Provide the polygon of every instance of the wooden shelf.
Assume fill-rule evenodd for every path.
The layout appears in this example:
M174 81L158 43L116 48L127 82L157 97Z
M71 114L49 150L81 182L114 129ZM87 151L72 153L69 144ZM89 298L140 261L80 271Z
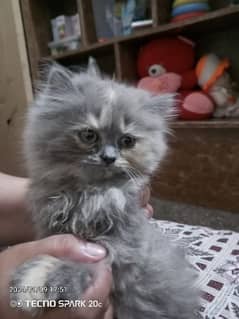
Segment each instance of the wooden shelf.
M146 38L152 35L172 35L182 33L187 33L191 34L197 32L203 33L204 32L211 32L217 30L223 29L235 26L238 26L239 16L239 5L236 5L226 8L219 9L208 13L202 16L197 17L182 21L174 23L169 23L155 27L149 30L145 30L135 34L115 39L119 42L135 41L139 39Z
M97 51L102 51L106 50L111 47L113 48L113 46L115 42L115 40L110 40L112 41L107 41L103 43L97 43L86 46L76 50L74 50L64 53L55 56L49 55L51 56L47 56L47 59L53 59L59 61L66 59L73 58L71 57L79 56L83 54L89 54L89 52L95 53Z
M191 128L195 129L196 128L203 129L201 128L229 129L238 129L239 127L239 119L209 119L211 120L191 121L185 121L179 120L171 123L171 127L174 129L188 128L190 129Z
M239 5L230 6L212 11L202 16L175 23L166 23L170 18L170 0L166 5L165 0L151 0L152 6L153 27L127 36L116 37L102 43L96 42L96 35L94 25L92 29L93 17L89 12L93 10L88 0L72 0L68 2L61 1L60 9L64 8L71 11L77 9L83 22L82 41L82 48L53 56L46 55L48 48L44 47L42 39L33 41L34 46L30 44L30 49L35 49L36 55L32 54L32 73L35 78L37 74L37 64L42 58L53 59L65 65L78 64L87 64L88 57L91 55L95 57L98 63L104 72L111 74L115 74L118 80L135 83L137 79L136 61L139 48L144 43L160 36L182 34L194 38L197 43L198 38L206 38L208 34L218 32L219 43L221 40L220 30L234 28L238 31L239 12ZM40 28L33 20L37 18L37 22L44 18L52 16L52 11L57 10L59 14L58 2L54 0L51 5L45 0L41 4L31 0L21 0L23 12L23 14L29 14L25 17L31 20L24 24L28 29L27 36L33 37L28 27L35 26L39 36L43 36L47 44L50 35L48 27L42 24L43 32ZM175 121L171 126L176 129L191 128L239 128L239 120L209 120L205 121ZM206 39L203 44L204 47L206 42L212 42ZM33 10L31 17L29 10ZM237 31L239 38L239 32Z
M115 62L116 70L108 69L108 71L115 74L119 80L125 80L136 81L135 69L131 72L128 70L120 70L126 64L116 60L119 58L126 59L128 63L134 62L139 48L145 42L160 36L181 34L194 37L198 34L206 35L217 30L238 26L239 14L239 5L236 5L215 10L200 17L190 19L175 23L165 23L169 20L172 0L155 0L151 0L153 27L145 30L140 31L131 35L113 38L103 43L97 43L94 20L90 3L92 1L82 0L58 1L54 0L49 3L47 0L38 1L32 0L20 0L28 48L32 77L35 81L38 76L38 65L40 60L45 58L54 59L66 65L73 63L80 63L85 60L85 56L90 54L99 56L110 50L114 50L115 54L114 58ZM66 12L72 13L78 11L81 19L82 29L82 48L55 56L49 56L48 42L51 41L50 19L56 15L62 14ZM211 1L211 5L215 8L215 3ZM131 56L125 51L131 51ZM220 7L220 1L217 1Z
M81 49L72 51L54 56L49 56L46 58L52 58L60 61L60 60L74 56L96 51L97 50L101 50L105 47L113 45L116 43L121 44L132 42L140 41L150 38L167 35L172 35L176 33L183 33L187 32L191 34L195 32L199 32L201 33L210 29L210 32L223 28L228 27L238 26L239 16L239 5L235 5L230 7L226 8L219 9L208 13L202 16L190 19L175 23L169 23L145 30L143 30L137 33L127 36L116 37L102 43L97 43L84 46Z

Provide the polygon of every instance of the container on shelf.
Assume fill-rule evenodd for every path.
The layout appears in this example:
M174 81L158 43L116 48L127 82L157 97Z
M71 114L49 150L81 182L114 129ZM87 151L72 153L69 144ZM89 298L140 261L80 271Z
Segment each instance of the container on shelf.
M80 25L79 14L68 16L64 15L58 16L56 18L51 20L52 30L53 41L47 44L50 49L52 55L56 56L61 53L68 51L79 49L80 45L81 32Z
M52 32L53 37L53 41L59 41L59 40L72 35L72 29L71 18L68 16L63 15L56 17L57 18L51 20Z
M49 49L50 47L51 55L56 56L62 53L64 53L68 51L75 50L79 49L81 44L80 37L79 35L72 35L74 36L69 36L58 41L53 41L48 44Z
M140 21L148 20L150 17L148 16L149 8L149 3L145 0L106 0L99 1L97 0L92 0L93 10L96 29L97 37L100 43L102 39L108 39L117 36L128 35L134 30L134 26L131 25L135 21L139 22Z
M151 19L146 19L148 20L143 20L133 21L131 25L132 31L133 32L139 31L144 29L149 28L153 26L153 20Z
M53 41L58 41L61 39L78 34L79 36L81 33L79 16L80 15L77 14L70 16L61 15L51 20L52 32L53 37Z

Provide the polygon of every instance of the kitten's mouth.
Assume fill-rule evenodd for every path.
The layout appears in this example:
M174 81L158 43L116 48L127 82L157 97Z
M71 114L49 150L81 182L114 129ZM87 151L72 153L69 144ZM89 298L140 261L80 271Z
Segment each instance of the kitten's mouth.
M86 166L90 166L104 169L113 171L117 171L121 170L122 172L122 168L118 166L116 166L113 162L112 164L108 164L100 162L94 161L82 161L82 164Z
M80 162L84 165L95 166L100 166L100 163L95 161L92 161L84 160Z
M123 177L127 177L128 179L128 176L125 170L121 167L114 164L114 163L109 165L101 163L102 162L86 161L82 161L82 163L85 167L94 170L92 171L97 170L97 172L100 172L104 174L106 178L107 177L118 176Z

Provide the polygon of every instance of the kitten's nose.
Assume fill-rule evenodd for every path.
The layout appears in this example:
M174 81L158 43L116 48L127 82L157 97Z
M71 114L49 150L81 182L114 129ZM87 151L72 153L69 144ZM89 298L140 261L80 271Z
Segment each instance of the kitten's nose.
M109 165L115 162L116 158L117 157L110 157L106 156L103 154L102 153L101 158L107 165Z
M116 159L116 157L110 157L102 155L101 157L102 159L105 163L105 164L109 165L114 163Z
M101 158L105 163L105 164L109 165L115 162L117 157L116 151L114 147L112 146L106 146L103 150L100 156Z

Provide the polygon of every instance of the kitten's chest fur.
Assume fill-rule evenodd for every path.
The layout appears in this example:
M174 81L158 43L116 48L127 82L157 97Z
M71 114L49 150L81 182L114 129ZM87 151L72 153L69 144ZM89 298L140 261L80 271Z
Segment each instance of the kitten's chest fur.
M59 189L55 192L50 192L46 187L41 191L36 193L33 186L31 197L34 208L35 223L41 237L57 233L72 233L84 239L94 241L101 241L115 243L129 244L127 238L132 234L142 228L142 224L146 221L143 210L140 206L139 191L145 181L141 181L137 185L131 182L120 183L115 186L110 183L101 183L101 185L81 185L81 187L64 189ZM51 189L54 189L51 184ZM47 193L52 195L46 195Z
M34 209L35 213L35 223L38 227L38 233L43 237L59 233L72 233L80 238L98 243L106 248L107 252L106 262L112 265L113 275L115 279L115 289L124 289L117 286L118 277L122 278L129 273L129 268L135 268L135 264L142 269L145 269L138 264L146 265L149 258L150 250L151 227L143 209L140 204L139 191L146 182L142 181L143 184L140 183L136 184L129 182L114 186L108 183L101 183L101 185L95 185L84 187L81 183L81 187L62 191L59 190L55 195L46 197L33 190L33 195L42 197L40 199L34 198L33 201L36 205ZM43 188L44 195L49 194L49 189ZM127 282L131 285L131 281ZM127 268L126 272L123 271Z
M112 265L113 283L112 293L115 312L119 318L147 318L151 319L160 318L168 318L172 319L179 318L192 318L192 310L197 304L198 292L191 286L195 275L182 254L178 248L173 246L161 232L149 222L140 206L139 191L135 185L127 184L122 187L111 186L107 187L82 187L76 190L57 191L55 195L49 196L49 189L44 188L39 192L32 189L36 225L39 225L39 232L43 237L54 233L72 233L87 240L99 243L107 249L108 253L106 258L102 262Z

